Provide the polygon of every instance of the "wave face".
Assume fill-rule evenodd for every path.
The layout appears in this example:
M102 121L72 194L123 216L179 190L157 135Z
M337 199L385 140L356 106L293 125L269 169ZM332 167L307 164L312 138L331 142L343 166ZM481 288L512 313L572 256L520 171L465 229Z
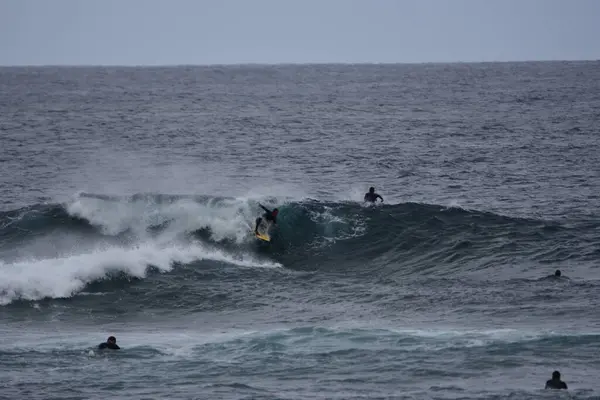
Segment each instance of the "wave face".
M3 261L0 265L0 300L4 305L18 299L67 298L80 292L93 282L125 278L144 279L151 271L170 272L177 266L203 261L232 266L282 268L292 271L339 273L358 278L396 279L438 277L462 277L473 274L501 278L515 265L525 269L541 266L549 270L577 262L580 271L588 266L592 275L600 241L596 232L600 224L588 221L571 223L512 218L483 212L413 203L371 206L348 202L290 201L267 199L263 203L268 207L280 207L280 216L270 244L257 242L250 231L254 218L261 213L257 201L246 199L141 194L123 198L83 193L66 204L37 205L0 214L0 247Z
M67 298L80 292L94 282L126 278L143 279L152 271L169 272L176 266L204 260L242 267L281 267L278 263L264 259L241 247L229 251L217 244L224 242L242 243L249 230L244 228L241 202L211 199L203 201L170 196L137 195L125 199L83 194L66 204L38 205L0 214L0 247L4 261L0 262L0 303L7 304L16 299L35 300L46 298ZM207 230L211 232L205 240L200 239Z

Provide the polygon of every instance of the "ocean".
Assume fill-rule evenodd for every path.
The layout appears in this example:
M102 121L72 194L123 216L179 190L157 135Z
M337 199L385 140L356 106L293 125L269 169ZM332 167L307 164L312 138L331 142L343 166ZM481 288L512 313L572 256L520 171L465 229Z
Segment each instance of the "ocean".
M132 67L0 67L0 399L600 399L600 267L600 61L583 62L474 63L403 65L275 65ZM250 233L256 217L262 214L259 204L280 210L272 242L260 242ZM568 391L543 390L554 369L560 371ZM385 199L369 206L361 201L371 185ZM114 335L121 350L98 351L97 345Z

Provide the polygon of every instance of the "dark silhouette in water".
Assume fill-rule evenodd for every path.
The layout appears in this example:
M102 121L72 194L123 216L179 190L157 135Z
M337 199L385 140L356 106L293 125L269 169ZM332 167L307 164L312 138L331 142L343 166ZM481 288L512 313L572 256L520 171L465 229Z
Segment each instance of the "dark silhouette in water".
M564 276L563 275L561 271L557 269L553 274L549 275L543 277L538 279L538 280L542 281L546 280L557 281L570 280L568 277Z
M384 201L382 197L379 194L375 193L375 189L374 187L370 187L369 192L365 194L364 198L364 202L368 202L375 203L378 197L381 201L382 202Z
M107 340L106 342L102 343L98 346L98 349L115 349L113 350L120 349L120 348L116 343L116 339L114 336L110 336Z
M554 371L552 375L552 379L547 381L545 387L545 389L568 389L567 384L560 379L560 375L561 376L559 371Z
M563 275L561 271L557 269L554 274L549 276L549 278L554 279L564 279L568 280L569 278Z

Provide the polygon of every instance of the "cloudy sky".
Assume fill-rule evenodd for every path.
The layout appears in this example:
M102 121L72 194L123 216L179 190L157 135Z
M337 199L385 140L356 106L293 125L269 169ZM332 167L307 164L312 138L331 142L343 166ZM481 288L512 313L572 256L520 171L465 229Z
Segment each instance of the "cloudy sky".
M430 62L600 59L600 0L168 0L0 0L0 65L80 64L95 65L158 65L191 64L346 62Z

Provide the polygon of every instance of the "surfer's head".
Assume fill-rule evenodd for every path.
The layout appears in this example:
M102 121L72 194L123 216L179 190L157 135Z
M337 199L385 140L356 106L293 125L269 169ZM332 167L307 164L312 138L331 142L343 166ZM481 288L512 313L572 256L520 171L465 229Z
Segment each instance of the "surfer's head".
M552 379L556 380L560 380L561 375L559 371L554 371L552 374Z
M107 340L107 344L108 343L116 344L116 338L113 336L109 336Z
M375 189L374 187L370 187L369 192L370 193L374 193Z
M560 270L556 270L554 275L557 277L560 277L561 276L561 272Z
M276 207L275 209L273 209L272 213L275 217L276 216L278 215L278 210Z

